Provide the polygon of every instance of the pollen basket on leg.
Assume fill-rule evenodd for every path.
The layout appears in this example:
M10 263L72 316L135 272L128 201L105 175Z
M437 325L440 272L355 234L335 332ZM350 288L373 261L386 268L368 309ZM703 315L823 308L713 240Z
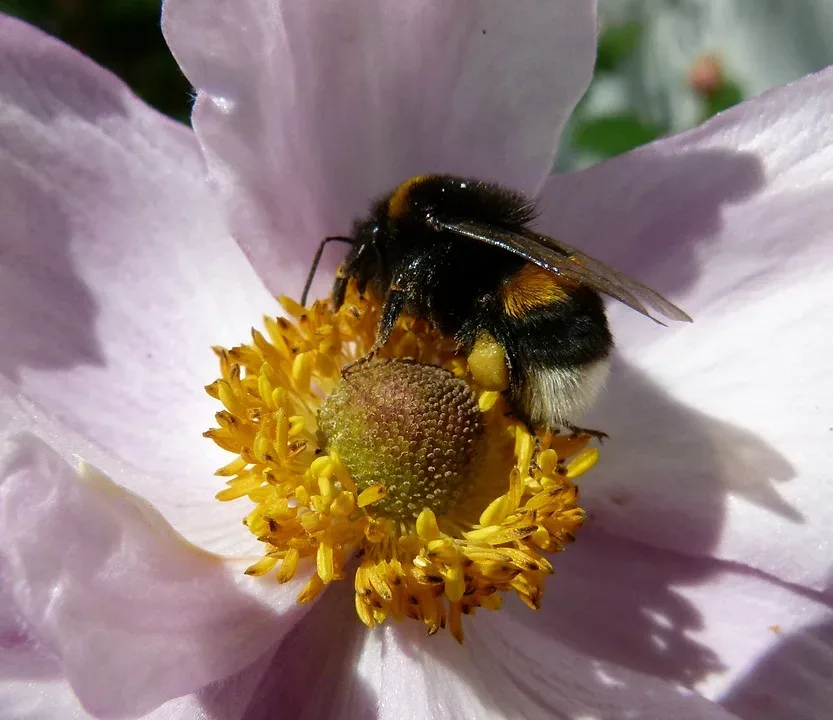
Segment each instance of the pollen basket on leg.
M223 407L215 414L217 425L204 435L235 456L216 473L227 480L218 500L248 500L243 523L264 545L264 557L246 571L251 575L272 575L281 583L299 575L309 578L297 601L309 602L329 583L352 579L357 615L369 627L391 618L420 620L431 634L444 627L463 640L462 617L481 608L499 609L502 592L516 592L531 608L539 607L551 564L546 556L572 541L584 518L573 479L593 465L598 454L586 437L533 433L512 417L500 393L477 386L453 341L440 335L424 322L402 317L376 360L347 367L372 349L380 304L373 296L360 297L351 285L344 304L336 313L327 302L315 302L308 310L286 298L281 300L289 318L265 318L265 332L253 330L251 343L230 349L216 348L221 376L205 388Z

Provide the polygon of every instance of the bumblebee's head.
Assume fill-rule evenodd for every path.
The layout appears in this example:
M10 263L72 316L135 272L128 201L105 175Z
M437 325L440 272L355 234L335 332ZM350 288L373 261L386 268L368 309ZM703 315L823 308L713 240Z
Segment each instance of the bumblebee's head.
M340 307L343 302L348 280L355 279L362 290L368 282L379 280L384 268L382 242L383 230L377 218L373 218L355 223L352 238L352 247L337 271L332 296L336 308Z

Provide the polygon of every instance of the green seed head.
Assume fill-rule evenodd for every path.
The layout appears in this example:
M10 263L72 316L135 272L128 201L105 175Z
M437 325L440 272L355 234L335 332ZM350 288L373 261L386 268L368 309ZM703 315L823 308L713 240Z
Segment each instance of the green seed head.
M327 451L336 450L349 470L360 491L372 485L383 485L387 490L386 497L373 505L374 512L399 520L414 519L426 506L439 516L445 513L470 489L485 451L485 428L475 395L467 383L439 367L398 360L382 360L360 365L345 376L319 409L319 431L322 445Z

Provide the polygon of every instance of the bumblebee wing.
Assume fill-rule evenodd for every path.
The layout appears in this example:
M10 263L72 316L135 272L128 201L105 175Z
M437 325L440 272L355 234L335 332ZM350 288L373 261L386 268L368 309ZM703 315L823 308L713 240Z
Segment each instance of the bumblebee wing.
M434 219L432 223L436 228L505 249L572 282L588 286L597 291L608 295L661 324L659 320L651 315L652 311L670 320L692 322L691 318L682 310L648 287L574 248L552 238L526 229L516 231L476 221L447 221Z

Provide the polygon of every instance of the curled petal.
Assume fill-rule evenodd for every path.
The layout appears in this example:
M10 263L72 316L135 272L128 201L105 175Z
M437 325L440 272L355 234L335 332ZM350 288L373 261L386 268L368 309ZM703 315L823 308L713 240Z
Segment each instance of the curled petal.
M293 600L298 588L288 587L282 592L242 573L243 563L226 562L185 542L151 507L86 465L73 468L43 443L30 435L7 437L2 449L0 473L0 538L5 584L28 631L56 655L63 672L86 710L101 717L120 717L143 714L174 697L188 693L245 668L278 641L304 612Z

